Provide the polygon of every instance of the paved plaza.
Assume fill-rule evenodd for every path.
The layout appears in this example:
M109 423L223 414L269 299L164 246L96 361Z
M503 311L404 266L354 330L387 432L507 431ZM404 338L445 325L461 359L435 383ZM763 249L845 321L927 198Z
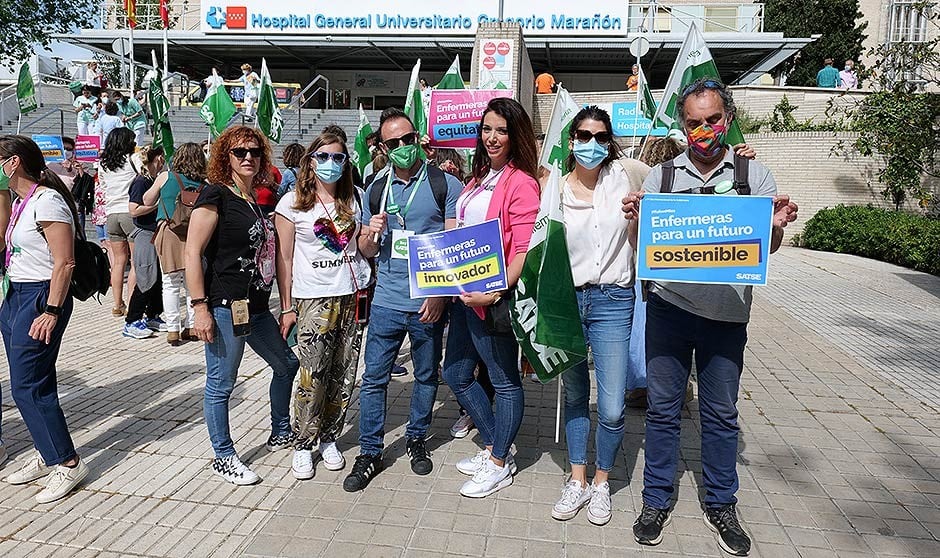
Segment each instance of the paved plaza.
M456 493L464 478L452 465L477 449L478 438L452 440L448 431L459 409L447 386L440 387L430 443L436 469L426 478L411 474L402 439L410 394L410 376L391 381L386 459L387 468L363 493L347 494L340 485L357 451L358 404L354 400L340 444L348 462L345 472L329 472L318 463L314 480L296 481L290 474L291 451L267 453L269 369L249 350L232 402L233 437L240 455L264 478L259 486L237 488L213 476L208 467L211 451L202 417L203 353L199 342L170 348L161 336L142 341L124 338L107 300L77 304L58 363L60 394L79 451L93 472L80 490L56 504L36 504L39 483L16 487L0 482L0 557L233 556L339 557L362 556L490 556L523 557L718 556L722 553L702 520L699 501L701 480L698 403L694 400L684 413L678 500L662 545L650 548L634 544L631 525L641 505L643 454L643 412L629 409L623 448L611 477L614 517L606 527L591 526L584 512L570 522L554 522L549 514L567 474L565 443L554 443L556 386L526 382L526 415L517 443L519 472L512 486L484 500L463 499ZM750 556L773 558L801 557L940 556L940 278L860 258L786 248L772 259L770 287L757 288L741 392L740 513L755 542ZM0 370L3 393L3 439L14 458L0 473L12 473L32 444L9 394L9 375L4 358Z

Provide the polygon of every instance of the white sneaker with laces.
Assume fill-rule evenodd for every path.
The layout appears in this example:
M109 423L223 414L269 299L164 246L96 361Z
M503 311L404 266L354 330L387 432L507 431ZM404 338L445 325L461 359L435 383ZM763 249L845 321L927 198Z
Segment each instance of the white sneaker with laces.
M464 483L460 490L460 494L466 497L475 498L483 498L511 485L513 481L513 477L508 463L502 467L495 464L489 459L487 459L481 468L474 474L472 478Z
M61 499L78 486L81 481L89 474L90 470L83 460L79 459L75 467L67 467L63 465L57 465L52 472L45 488L38 493L35 497L37 502L43 504L52 502Z
M293 454L292 467L291 467L294 478L301 480L307 480L314 477L314 468L312 454L312 450L295 450Z
M215 458L212 463L212 469L213 473L221 477L227 481L237 485L250 485L260 482L261 478L239 459L238 455L234 454L223 458Z
M458 439L466 437L474 427L474 423L468 412L460 415L451 428L450 432L453 438L458 438Z
M600 526L607 524L611 518L611 510L612 508L609 483L605 481L599 485L595 484L591 487L592 496L591 496L587 514L589 520L592 524Z
M336 471L343 469L346 463L344 457L338 448L335 442L321 442L319 445L319 450L325 466L327 470Z
M456 468L463 474L472 476L489 460L490 452L488 449L483 449L473 456L459 460L456 464Z
M147 322L142 319L135 322L125 324L123 331L123 336L138 339L145 339L153 336L154 332L147 327Z
M570 520L576 516L580 509L589 503L592 498L592 490L588 487L582 486L581 482L577 480L571 480L565 484L560 498L553 507L551 514L554 519L562 521Z
M46 466L38 451L34 451L23 464L19 471L13 473L6 477L6 482L13 485L18 485L25 484L48 475L53 471L53 467Z

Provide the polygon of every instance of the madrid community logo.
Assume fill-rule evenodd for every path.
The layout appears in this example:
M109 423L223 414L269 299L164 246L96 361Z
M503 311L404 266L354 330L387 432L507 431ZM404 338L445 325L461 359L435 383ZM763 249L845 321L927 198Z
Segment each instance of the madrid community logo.
M247 29L247 7L243 6L228 6L224 8L219 6L210 6L206 15L206 21L209 26L214 29L221 29L225 27L229 29Z

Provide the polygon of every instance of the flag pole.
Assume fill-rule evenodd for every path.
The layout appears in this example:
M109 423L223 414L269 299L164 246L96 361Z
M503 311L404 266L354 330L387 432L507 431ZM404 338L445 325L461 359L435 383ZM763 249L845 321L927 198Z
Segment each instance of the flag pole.
M132 99L135 95L135 72L134 65L135 67L134 58L134 27L129 25L129 81L128 88Z
M21 121L22 117L22 113L21 112L18 116L17 125L17 129L16 134L19 135L20 133Z
M631 153L636 159L635 142L636 144L638 122L640 107L640 101L643 83L640 83L640 76L643 76L642 71L641 61L640 57L636 57L636 64L638 68L638 78L635 111L635 116L632 140L631 141Z
M562 397L562 378L559 377L556 382L557 384L556 407L555 436L554 440L556 444L559 443L560 435L560 424Z
M162 80L163 80L162 86L165 94L168 94L167 81L167 76L169 75L168 68L168 30L166 26L164 26L163 33L163 76Z

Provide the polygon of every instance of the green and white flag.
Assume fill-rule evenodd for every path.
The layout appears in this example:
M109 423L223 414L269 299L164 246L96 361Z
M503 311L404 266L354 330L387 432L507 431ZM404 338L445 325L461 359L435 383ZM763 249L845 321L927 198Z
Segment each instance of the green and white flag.
M654 121L657 120L667 127L677 129L681 127L678 121L676 105L677 100L682 91L690 84L700 78L713 78L720 81L720 75L704 39L695 24L691 23L686 39L681 48L665 88L662 102L656 111ZM728 132L726 141L730 146L745 142L737 122L733 121Z
M155 52L152 50L153 63L155 75L150 81L148 93L148 98L153 126L153 146L162 148L167 161L170 161L175 150L173 137L169 119L169 109L170 105L162 86L163 81L161 72L157 64Z
M38 105L35 96L34 83L30 71L28 63L24 63L20 69L16 92L20 114L27 114L37 109Z
M638 79L639 101L639 109L641 114L647 119L652 120L654 119L657 106L652 95L650 88L642 68L640 66ZM652 127L660 127L655 125Z
M459 56L457 56L439 83L437 84L436 89L447 89L451 90L458 89L465 89L465 84L461 76L459 60Z
M419 81L419 77L421 61L422 60L418 59L412 71L405 100L404 112L410 118L419 137L427 134L427 123L426 114L423 106L422 93ZM423 149L419 152L423 154Z
M261 72L258 104L256 112L256 124L262 131L264 135L276 143L280 143L281 135L283 128L283 119L277 101L271 78L266 65L266 61L263 57Z
M211 86L209 89L200 109L200 116L207 123L214 137L220 135L225 129L237 110L221 79L215 79L219 76L214 68L212 74Z
M564 88L559 86L557 90L554 104L545 136L539 160L539 165L549 170L554 163L560 168L564 167L569 151L570 125L575 115L579 112L581 108Z
M369 149L367 142L367 137L373 133L371 125L367 117L361 104L359 106L359 124L354 145L354 149L350 155L353 162L357 167L362 175L365 168L371 160Z
M568 254L561 202L560 185L561 172L557 166L553 166L543 194L540 207L522 270L510 307L514 332L523 354L535 371L540 381L545 383L588 358Z

